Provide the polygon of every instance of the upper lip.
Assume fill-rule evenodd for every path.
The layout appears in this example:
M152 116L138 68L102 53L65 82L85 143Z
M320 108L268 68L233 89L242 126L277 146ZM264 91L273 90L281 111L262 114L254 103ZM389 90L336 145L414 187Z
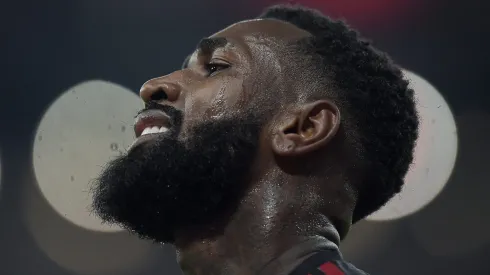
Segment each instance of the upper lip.
M141 113L137 115L134 126L134 130L136 137L140 137L144 129L148 127L153 127L153 126L170 128L171 125L169 116L162 111L158 110L149 110Z

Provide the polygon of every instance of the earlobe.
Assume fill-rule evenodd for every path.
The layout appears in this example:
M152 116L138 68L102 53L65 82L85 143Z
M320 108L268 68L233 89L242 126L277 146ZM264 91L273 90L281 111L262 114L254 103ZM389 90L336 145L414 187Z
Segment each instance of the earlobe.
M329 142L336 134L340 125L340 112L336 105L329 101L325 100L319 100L302 106L292 114L288 114L282 124L278 124L277 128L272 139L272 148L275 154L285 156L292 156L306 154L320 149L326 146Z

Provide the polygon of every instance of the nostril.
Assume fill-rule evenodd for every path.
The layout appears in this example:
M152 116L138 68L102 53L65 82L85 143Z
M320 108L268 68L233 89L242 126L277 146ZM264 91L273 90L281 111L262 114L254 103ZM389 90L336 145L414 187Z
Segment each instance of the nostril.
M154 101L159 101L168 99L168 97L164 90L163 89L159 89L159 90L153 93L150 97L151 100Z

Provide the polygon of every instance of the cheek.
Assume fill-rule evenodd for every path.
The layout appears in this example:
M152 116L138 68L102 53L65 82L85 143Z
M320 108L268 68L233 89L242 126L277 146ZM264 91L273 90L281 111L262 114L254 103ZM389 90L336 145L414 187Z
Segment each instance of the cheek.
M217 76L216 80L208 81L208 83L202 85L197 89L193 89L186 98L185 109L185 120L187 120L189 124L194 124L200 121L219 118L225 115L239 111L244 100L242 89L243 80L230 77L221 77Z

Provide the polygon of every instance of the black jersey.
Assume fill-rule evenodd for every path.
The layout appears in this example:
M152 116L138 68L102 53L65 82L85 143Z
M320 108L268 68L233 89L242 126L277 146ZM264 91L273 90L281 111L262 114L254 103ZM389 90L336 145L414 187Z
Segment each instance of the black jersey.
M316 253L307 259L296 268L290 275L368 275L368 274L356 268L351 264L343 260L340 254L337 250L324 250Z

